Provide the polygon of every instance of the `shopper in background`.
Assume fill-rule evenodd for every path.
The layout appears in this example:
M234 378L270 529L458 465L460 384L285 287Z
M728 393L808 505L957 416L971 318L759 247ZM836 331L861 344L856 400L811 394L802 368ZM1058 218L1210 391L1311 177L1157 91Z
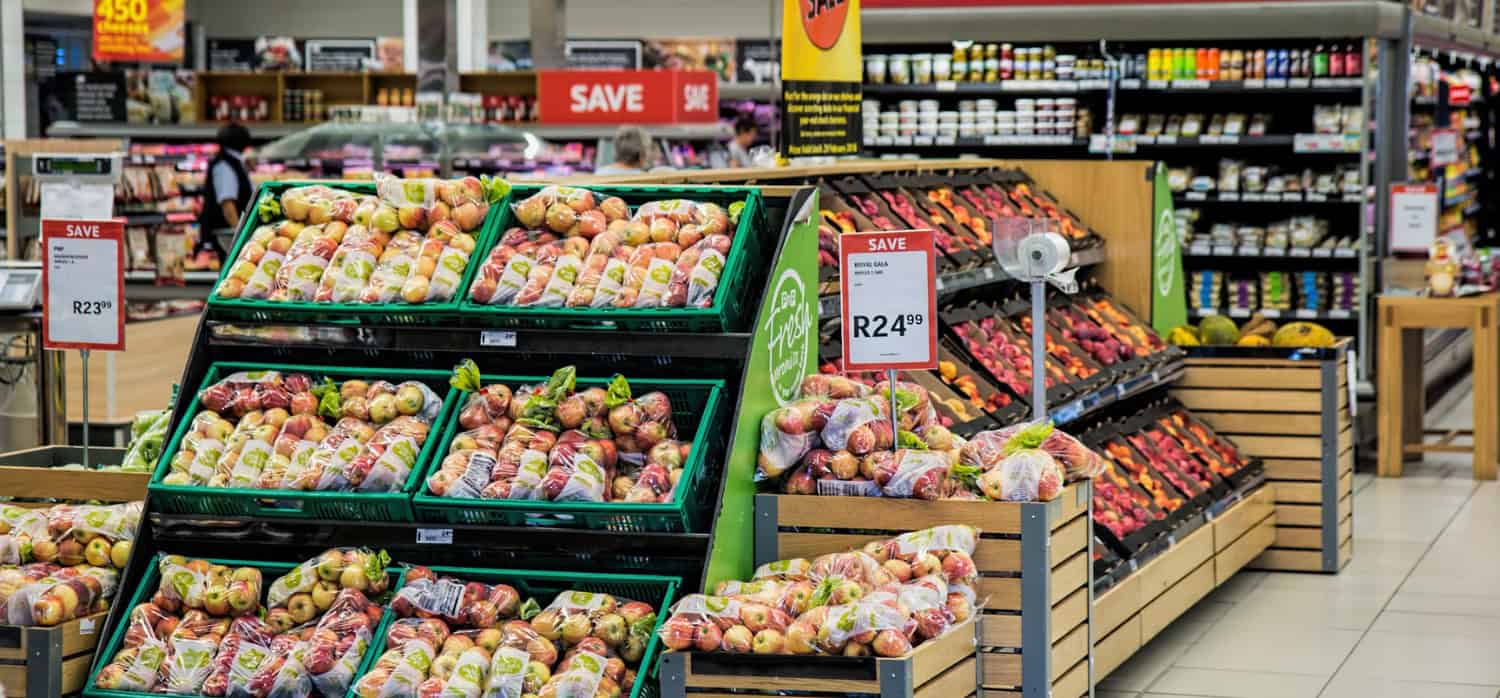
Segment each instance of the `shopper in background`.
M615 162L596 169L595 174L600 175L633 174L645 171L652 144L651 138L644 129L634 126L623 126L617 131L614 141Z
M199 220L202 239L196 253L209 248L223 260L227 260L225 244L232 244L236 226L253 193L247 168L243 159L243 152L250 144L250 134L242 124L232 122L221 127L217 133L218 152L209 165L209 186L211 197L204 205Z
M755 166L754 162L749 149L758 136L758 124L751 115L742 115L736 121L734 127L734 136L729 145L729 166L736 168L747 168Z

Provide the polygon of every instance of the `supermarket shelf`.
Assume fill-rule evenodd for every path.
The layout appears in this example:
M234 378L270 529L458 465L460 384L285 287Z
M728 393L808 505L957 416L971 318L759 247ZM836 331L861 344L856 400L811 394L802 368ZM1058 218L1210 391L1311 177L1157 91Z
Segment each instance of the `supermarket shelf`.
M187 271L183 274L186 284L213 284L219 279L220 271ZM125 281L134 283L139 282L155 283L156 278L155 271L141 270L133 270L124 272Z
M980 96L1006 94L1074 94L1082 92L1098 92L1108 90L1108 80L1011 80L1000 82L979 82L937 81L932 83L899 85L893 84L863 84L862 89L863 94L870 97L938 97L946 95Z
M772 101L776 96L776 91L774 85L770 83L732 83L720 81L718 85L718 96L720 100L727 99L765 101Z
M1180 147L1185 148L1209 146L1278 146L1282 147L1294 145L1294 135L1234 136L1214 136L1208 135L1191 137L1138 135L1133 137L1134 144L1141 147Z
M1304 310L1292 310L1284 311L1269 309L1259 309L1255 311L1241 309L1219 310L1192 308L1188 313L1193 317L1201 318L1213 315L1224 315L1233 319L1245 319L1257 312L1270 319L1309 320L1324 322L1339 321L1352 321L1358 318L1358 312L1347 310L1322 310L1318 311Z
M94 137L115 138L183 140L197 139L212 140L221 124L215 123L185 124L145 124L114 122L90 122L60 121L52 124L47 131L48 137ZM246 126L250 132L252 139L269 140L282 137L307 128L310 124L294 123L263 123L247 122Z
M1443 202L1443 208L1450 208L1469 203L1476 197L1475 191L1466 191L1450 197L1445 195Z
M1108 406L1177 380L1185 370L1185 364L1178 358L1167 364L1148 373L1103 388L1056 407L1049 407L1049 415L1057 425L1065 425L1094 413Z
M1296 78L1241 80L1210 80L1196 79L1174 80L1155 80L1123 79L1119 81L1119 90L1124 91L1144 91L1199 92L1220 94L1226 93L1298 92L1321 93L1347 93L1362 90L1363 77L1339 77L1335 78Z
M1044 147L1075 148L1084 147L1089 144L1089 140L1066 135L987 135L985 136L961 137L912 136L904 137L875 137L867 136L864 140L864 146L868 148L899 147L968 147L972 148L1011 147Z
M1341 259L1354 260L1358 258L1358 250L1351 247L1325 248L1290 248L1224 245L1191 245L1183 250L1183 258L1247 258L1260 260L1269 259Z
M673 140L705 140L726 139L733 135L729 124L717 123L705 124L646 125L642 126L652 137ZM542 139L559 141L588 140L614 137L619 127L614 125L600 126L558 126L528 125L520 129L533 134Z
M1295 192L1276 194L1183 192L1172 195L1175 204L1224 203L1293 203L1344 204L1364 203L1364 197L1358 194L1328 195Z

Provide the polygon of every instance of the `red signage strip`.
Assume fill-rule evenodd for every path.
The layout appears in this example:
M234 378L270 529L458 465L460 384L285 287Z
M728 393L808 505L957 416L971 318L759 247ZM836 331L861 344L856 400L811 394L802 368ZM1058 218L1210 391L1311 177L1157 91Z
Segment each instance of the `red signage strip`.
M118 220L73 220L43 219L42 224L42 252L43 346L47 349L89 349L119 351L124 349L125 334L124 281L124 223Z
M717 75L711 71L547 70L538 72L538 105L541 121L550 125L587 124L637 124L712 123L718 120Z
M932 230L850 233L839 236L843 370L847 372L893 369L916 370L937 368L936 348L937 340L934 239Z

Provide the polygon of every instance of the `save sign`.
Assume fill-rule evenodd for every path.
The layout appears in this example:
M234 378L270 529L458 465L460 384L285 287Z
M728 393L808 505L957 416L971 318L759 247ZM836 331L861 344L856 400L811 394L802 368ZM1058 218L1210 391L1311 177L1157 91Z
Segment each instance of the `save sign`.
M43 219L42 224L42 254L43 346L48 349L94 349L119 351L124 349L124 325L123 268L124 264L123 223L115 220L69 220Z
M717 78L711 71L684 71L556 70L540 72L538 78L538 99L542 119L549 124L630 124L711 123L717 120Z
M840 250L843 367L846 372L891 369L936 369L936 310L934 242L932 230L845 233L839 237Z

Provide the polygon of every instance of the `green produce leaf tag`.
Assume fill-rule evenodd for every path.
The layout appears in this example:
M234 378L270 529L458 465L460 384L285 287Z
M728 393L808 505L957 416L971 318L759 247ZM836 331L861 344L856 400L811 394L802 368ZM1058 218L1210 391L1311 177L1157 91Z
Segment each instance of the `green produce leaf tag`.
M631 390L627 380L622 374L616 374L609 384L605 401L605 405L609 410L629 402L632 399Z
M454 371L449 380L450 386L464 392L477 392L482 388L480 371L476 363L471 359L465 359L454 367Z
M1052 433L1054 426L1051 421L1034 423L1020 430L1007 441L1004 448L1004 454L1008 456L1018 451L1026 449L1035 449L1040 447Z

